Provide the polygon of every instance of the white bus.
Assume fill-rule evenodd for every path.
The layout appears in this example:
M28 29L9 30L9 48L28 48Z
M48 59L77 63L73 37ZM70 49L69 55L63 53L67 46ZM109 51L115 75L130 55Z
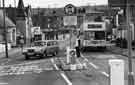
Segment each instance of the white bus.
M81 41L82 48L90 48L88 47L100 48L104 49L108 46L112 46L112 44L110 44L110 42L106 40L107 34L107 30L106 23L104 22L86 22L84 23L83 24L83 25L81 29L82 34Z

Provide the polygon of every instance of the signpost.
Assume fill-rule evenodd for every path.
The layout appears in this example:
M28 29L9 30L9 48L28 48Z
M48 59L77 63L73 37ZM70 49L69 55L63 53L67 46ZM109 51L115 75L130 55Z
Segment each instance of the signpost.
M8 52L8 46L7 33L7 28L5 20L6 22L6 15L5 4L5 0L3 0L3 24L4 32L5 44L5 54L7 59L9 57Z
M126 24L127 24L127 29L128 29L128 68L129 68L129 73L128 73L128 85L134 85L134 77L133 77L133 71L132 71L132 45L131 45L132 40L131 40L131 27L130 27L130 23L131 23L131 16L130 13L131 12L129 8L129 7L131 3L130 3L130 0L125 0L126 1ZM131 1L133 1L131 0ZM130 4L129 3L130 3Z
M70 48L74 47L72 45L73 41L72 40L73 34L73 30L77 30L74 28L76 28L77 22L77 16L75 16L76 11L76 7L74 5L70 4L69 4L65 6L64 9L66 16L65 15L63 20L64 22L64 26L67 27L70 32Z

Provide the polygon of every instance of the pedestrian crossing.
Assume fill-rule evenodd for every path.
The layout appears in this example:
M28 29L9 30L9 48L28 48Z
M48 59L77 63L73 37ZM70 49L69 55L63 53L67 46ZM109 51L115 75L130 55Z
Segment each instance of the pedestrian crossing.
M52 64L48 61L44 61L46 60L42 61L44 60L40 61L36 61L26 62L28 63L25 62L20 64L10 65L0 66L0 76L13 75L20 75L30 73L40 73L44 71L52 71L53 69Z

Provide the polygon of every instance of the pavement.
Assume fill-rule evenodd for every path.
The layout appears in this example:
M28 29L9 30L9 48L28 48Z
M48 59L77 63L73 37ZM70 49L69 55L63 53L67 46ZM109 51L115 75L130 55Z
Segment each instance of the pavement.
M108 50L114 53L122 55L128 57L128 49L125 49L117 47L111 47L107 49L110 49ZM135 58L135 49L133 50L132 50L131 54L132 52L132 57Z
M9 50L8 51L9 58L13 57L15 56L11 56L19 52L21 52L22 49L20 48L12 48ZM0 58L5 58L6 57L5 52L0 52Z

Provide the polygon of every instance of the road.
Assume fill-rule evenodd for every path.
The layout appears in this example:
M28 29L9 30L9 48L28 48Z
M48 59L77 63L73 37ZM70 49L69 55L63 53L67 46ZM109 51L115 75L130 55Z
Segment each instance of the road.
M78 59L80 63L85 62L86 62L88 68L84 70L68 71L62 71L58 68L57 70L57 65L55 65L55 59L59 58L60 59L66 59L65 55L64 54L60 54L57 56L53 57L49 57L42 59L34 58L29 60L25 60L24 56L19 53L18 53L12 56L16 56L8 59L1 59L0 62L0 77L0 85L41 85L67 85L67 83L70 85L109 85L109 67L108 60L110 59L114 59L118 58L119 59L123 59L125 62L125 85L127 85L127 79L128 65L127 58L123 56L116 54L115 54L108 52L83 52L82 55L83 57ZM133 59L133 69L135 73L135 59ZM62 53L61 51L60 53Z
M51 61L51 57L48 57L43 59L33 58L29 60L25 60L24 56L20 53L16 53L18 54L11 55L15 57L13 57L9 56L12 58L6 59L1 59L0 62L1 66L0 67L0 85L6 85L4 84L9 85L66 85L66 83L62 77L61 76L59 71L55 70L55 69Z
M105 52L91 52L83 53L82 55L89 61L91 66L95 69L102 74L106 76L110 75L109 74L110 68L109 70L109 65L108 61L111 59L120 59L124 60L125 63L124 66L125 64L124 69L124 73L125 85L128 85L128 58L125 56L124 56L117 54L111 53L107 51ZM135 74L135 58L132 59L132 65L133 71ZM134 78L135 80L135 75Z

